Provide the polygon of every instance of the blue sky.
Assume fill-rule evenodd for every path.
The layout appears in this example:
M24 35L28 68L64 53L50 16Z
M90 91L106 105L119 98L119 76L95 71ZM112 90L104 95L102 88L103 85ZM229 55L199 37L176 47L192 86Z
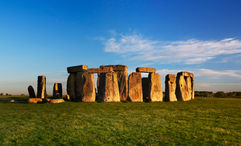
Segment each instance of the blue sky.
M129 66L129 72L134 71L137 66L155 67L162 76L162 84L167 73L176 73L183 70L195 73L195 86L197 90L203 90L216 91L220 90L229 91L241 91L241 0L172 0L168 1L156 0L117 0L109 1L94 0L90 1L70 0L66 1L56 0L37 0L33 1L23 0L19 1L15 0L2 0L0 3L0 49L1 53L0 62L0 92L16 94L19 93L26 93L27 86L31 84L36 88L37 75L46 75L49 94L51 94L52 88L54 82L62 82L65 90L67 76L68 76L66 69L68 66L85 64L91 67L97 67L103 64L125 64Z

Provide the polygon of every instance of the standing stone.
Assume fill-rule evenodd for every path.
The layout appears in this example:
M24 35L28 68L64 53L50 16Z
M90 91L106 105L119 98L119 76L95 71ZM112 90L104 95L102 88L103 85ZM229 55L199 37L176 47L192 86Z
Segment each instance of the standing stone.
M74 100L75 98L75 83L76 73L70 73L68 77L67 84L67 94L69 95L70 99L70 100Z
M119 89L120 99L122 101L126 101L128 97L128 74L129 73L125 72L120 71L122 72L117 72L117 76Z
M169 75L166 75L165 82L165 101L177 101L176 94L176 79L175 75L171 74L167 74Z
M194 76L191 77L191 81L192 93L192 98L193 100L195 96L194 83Z
M106 102L119 102L120 100L119 90L117 77L117 73L116 72L113 72L109 73L101 73L99 77L99 90L98 88L99 94L98 92L100 100Z
M37 93L37 98L41 98L42 99L46 98L46 76L38 76L38 80Z
M187 101L192 99L193 97L194 99L194 90L193 86L194 86L192 81L193 79L193 75L192 73L184 72L179 72L177 75L177 84L176 95L178 100L181 101Z
M35 92L33 87L31 85L28 87L29 97L30 98L36 98Z
M149 83L149 101L154 102L163 101L163 94L161 86L161 78L159 74L157 73L149 73L148 77Z
M143 101L148 102L150 98L149 97L149 91L150 93L149 88L149 79L147 77L143 77L142 80L142 85L143 97Z
M142 102L143 100L142 84L142 82L141 73L139 72L133 72L133 73L129 75L129 100L133 102Z
M96 96L94 76L92 73L83 72L79 72L76 74L75 93L76 99L81 101L84 102L95 102Z
M62 84L60 83L54 83L53 92L53 98L58 99L62 99Z

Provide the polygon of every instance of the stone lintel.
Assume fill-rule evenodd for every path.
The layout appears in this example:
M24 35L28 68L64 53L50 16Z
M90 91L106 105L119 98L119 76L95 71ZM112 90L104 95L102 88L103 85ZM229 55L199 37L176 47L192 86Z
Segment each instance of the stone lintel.
M137 67L139 68L136 68L136 72L150 73L152 73L156 72L156 69L154 68L141 67Z
M189 76L193 78L194 77L193 73L187 72L179 72L178 71L177 76L183 76L181 75L185 76Z
M82 72L86 71L88 68L88 66L86 65L81 65L77 66L72 66L67 68L68 73L71 73Z
M112 67L113 69L113 71L118 72L127 72L128 70L128 66L126 65L101 65L100 68L107 68Z
M109 68L90 68L86 71L89 73L104 73L113 72L113 68L111 67L107 67Z

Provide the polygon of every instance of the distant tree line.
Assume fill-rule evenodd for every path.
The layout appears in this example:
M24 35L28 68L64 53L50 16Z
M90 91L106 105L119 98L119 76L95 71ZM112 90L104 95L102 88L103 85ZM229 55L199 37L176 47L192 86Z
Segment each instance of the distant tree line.
M226 92L226 93L222 91L219 91L215 93L208 91L195 91L195 96L198 97L232 97L241 98L241 92Z

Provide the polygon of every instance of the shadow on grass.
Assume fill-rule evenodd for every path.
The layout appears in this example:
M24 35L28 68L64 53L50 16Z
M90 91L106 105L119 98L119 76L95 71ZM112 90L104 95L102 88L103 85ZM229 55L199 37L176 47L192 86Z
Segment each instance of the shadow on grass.
M0 97L0 103L28 103L28 97L21 97L9 96L11 97L7 96L9 97Z

